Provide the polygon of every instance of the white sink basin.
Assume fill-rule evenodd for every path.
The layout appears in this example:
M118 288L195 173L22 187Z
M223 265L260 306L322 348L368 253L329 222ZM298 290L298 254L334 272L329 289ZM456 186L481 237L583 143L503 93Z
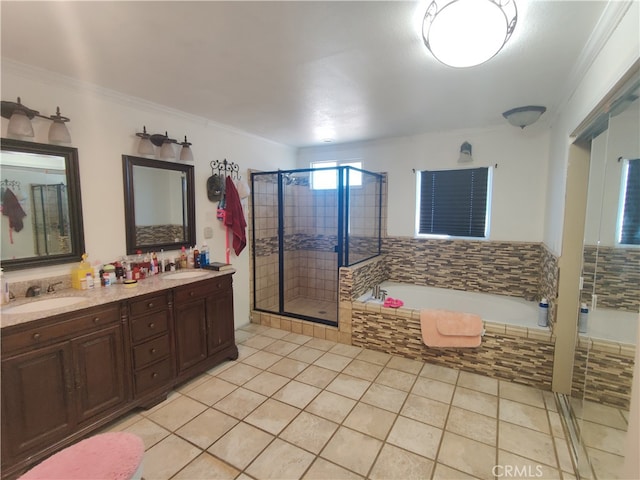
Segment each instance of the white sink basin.
M20 314L37 312L52 309L60 308L70 306L82 302L86 302L88 298L82 297L75 297L71 296L69 297L55 297L32 301L32 302L8 308L2 310L2 314Z
M166 280L180 280L185 279L194 278L207 275L210 272L200 270L198 271L192 271L180 272L165 274L162 278Z

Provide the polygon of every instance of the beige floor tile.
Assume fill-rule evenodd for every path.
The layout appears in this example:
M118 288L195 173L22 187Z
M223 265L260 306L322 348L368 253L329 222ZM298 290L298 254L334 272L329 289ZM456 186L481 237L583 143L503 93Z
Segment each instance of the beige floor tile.
M549 423L546 410L521 403L501 398L499 402L499 419L505 421L512 423L548 434L550 433Z
M268 368L268 372L269 371L288 378L294 378L310 365L306 363L296 360L289 358L284 358Z
M387 438L387 442L428 458L435 459L436 454L442 434L442 430L437 428L405 417L399 416Z
M325 353L324 351L309 347L306 344L301 346L289 354L288 357L289 358L310 364L314 362L319 358Z
M358 403L353 409L344 421L343 425L381 440L385 439L395 420L396 414L373 406L362 403Z
M206 449L237 424L239 420L214 409L208 409L177 430L175 433L186 440L198 446L202 449Z
M261 373L244 384L242 387L267 396L270 396L287 383L288 383L290 379L270 372L263 372Z
M418 377L411 391L412 394L418 395L445 403L450 403L455 389L454 385L440 381L422 377Z
M243 388L238 388L233 392L215 404L214 403L214 408L239 419L243 419L268 398L263 395L259 394Z
M460 470L481 479L493 479L494 477L492 470L496 462L496 448L455 434L450 432L445 432L438 458L438 463L443 463L454 469Z
M385 444L380 453L369 476L373 480L420 480L429 479L434 465L433 461L394 446L389 444Z
M383 367L379 365L356 359L355 359L344 369L342 373L346 374L369 381L373 381L379 374Z
M338 374L338 372L313 365L309 365L305 370L295 377L295 380L321 388L325 388Z
M139 436L143 441L146 451L154 445L171 434L171 432L157 424L146 418L142 417L139 421L127 427L124 431Z
M404 404L400 413L404 416L440 428L444 428L448 413L450 408L449 404L440 402L417 395L409 394Z
M208 374L212 376L216 376L232 366L236 365L237 361L228 360L213 367L206 372Z
M362 396L371 384L369 381L343 374L339 374L326 388L326 390L357 400Z
M501 380L499 382L499 397L527 404L533 406L541 408L545 408L545 403L542 395L542 391L535 388Z
M425 364L419 375L423 377L431 378L432 379L454 384L457 382L459 371L455 369L438 365L426 363Z
M200 375L194 378L189 381L182 384L174 390L184 395L187 392L191 390L200 384L206 381L212 377L207 374L203 374L205 375Z
M382 446L382 442L374 438L344 427L340 427L321 453L322 457L361 475L366 476ZM354 446L357 446L357 454L354 454Z
M624 456L626 443L626 431L621 430L586 421L582 422L581 432L584 444L588 447L596 448L612 454Z
M272 338L277 339L281 339L289 334L290 332L276 328L270 328L260 333L263 335Z
M293 380L288 383L272 396L272 398L301 409L305 408L321 391L319 388Z
M342 371L351 361L351 358L342 356L327 352L317 359L314 363L317 366L328 369L338 372Z
M242 361L242 363L261 369L266 369L268 368L283 358L281 355L278 355L262 350L247 358Z
M217 378L220 378L230 383L237 385L242 385L260 373L262 371L255 367L242 363L237 363L217 375Z
M122 431L146 417L136 412L132 412L120 418L115 421L108 424L101 432L113 432Z
M457 385L470 389L493 395L498 395L498 380L493 378L477 374L461 371L458 377Z
M497 420L493 418L456 407L451 407L445 430L493 446L497 446Z
M258 352L259 350L255 348L247 346L248 345L239 344L238 346L237 344L238 350L238 358L237 360L241 361Z
M569 449L570 448L567 442L564 438L558 438L554 437L554 440L557 456L560 469L564 472L568 472L574 474L574 469Z
M285 429L280 435L280 438L311 452L318 454L337 429L339 425L326 419L320 417L306 412L301 412Z
M312 340L313 337L308 337L310 336L294 333L289 333L284 337L283 336L282 340L300 345L304 344L311 340Z
M192 461L171 480L232 480L237 477L240 471L220 460L205 452Z
M183 395L176 391L172 391L168 393L168 394L165 400L162 401L150 409L141 411L140 414L146 417L148 417L157 411L171 403L176 400L183 397Z
M305 344L306 346L327 352L336 345L336 342L331 341L318 338L313 338Z
M477 477L468 474L452 468L446 465L440 463L436 463L434 470L433 480L473 480L477 478Z
M264 348L264 351L282 356L286 356L299 347L299 345L295 343L290 342L283 340L278 340Z
M597 479L600 480L612 480L625 478L621 474L621 469L624 464L624 457L618 455L592 448L587 448L589 458Z
M416 380L417 376L416 375L385 367L375 380L375 383L381 384L390 387L408 392L412 387Z
M216 377L209 377L209 379L204 381L194 388L188 391L186 395L200 402L210 406L217 402L236 389L238 386Z
M168 430L173 431L186 423L204 411L207 407L201 403L194 400L188 397L182 396L161 408L147 417Z
M244 341L244 345L260 350L273 343L276 339L260 334L258 334Z
M499 448L542 463L557 468L557 464L553 442L551 436L546 434L513 424L501 421L499 423L498 444Z
M356 358L363 350L362 348L351 345L342 344L338 343L333 346L329 351L331 353L348 357L352 358Z
M395 369L411 374L417 374L421 371L424 366L424 362L416 360L409 359L402 357L397 356L393 356L389 361L385 367Z
M247 474L259 479L272 480L285 480L290 479L295 480L299 479L311 464L315 457L314 455L279 439L276 439L260 454L247 470Z
M360 400L362 402L388 410L395 413L399 413L408 394L407 392L383 385L374 382Z
M319 457L318 456L303 478L305 480L361 480L363 477Z
M585 401L583 405L582 414L582 418L591 422L597 423L622 430L626 431L628 422L623 415L622 411L618 408L599 404L589 401Z
M236 331L235 329L235 340L238 345L255 335L254 333L246 331L241 329L237 329Z
M255 334L268 330L270 327L253 323L248 323L250 324L244 325L239 329L242 330Z
M306 407L306 411L338 423L342 422L344 420L356 403L356 401L327 391L323 391Z
M162 480L170 478L184 467L200 454L201 450L195 446L174 435L170 435L155 445L145 452L143 467L143 475L146 480Z
M275 435L279 433L300 413L300 409L272 399L268 399L248 416L245 419L246 422Z
M560 415L556 412L547 410L547 412L549 419L552 434L554 437L565 438L565 434L563 429L562 422Z
M562 475L560 471L547 465L541 464L535 461L514 454L503 450L498 450L498 461L496 469L496 473L501 477L506 477L508 473L510 478L525 479L539 478L547 480L562 480Z
M497 418L498 397L473 390L457 387L453 398L452 405L495 418Z
M548 411L558 412L557 406L554 393L549 391L542 391L543 399L546 407Z
M241 422L211 446L207 451L213 455L239 469L243 470L275 437L254 427L243 422Z
M376 364L376 365L385 366L391 358L392 356L386 353L375 351L373 350L363 349L356 358L363 361Z

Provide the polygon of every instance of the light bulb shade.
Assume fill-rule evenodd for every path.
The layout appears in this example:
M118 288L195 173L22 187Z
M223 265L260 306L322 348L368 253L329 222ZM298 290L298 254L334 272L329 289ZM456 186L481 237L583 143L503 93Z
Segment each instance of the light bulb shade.
M141 138L138 147L138 153L142 155L155 155L155 148L149 137L145 138Z
M466 163L471 162L473 161L472 154L472 145L467 142L463 142L460 148L460 155L458 159L459 164L460 163Z
M71 143L71 139L70 134L64 122L59 120L53 120L49 130L49 141L53 143Z
M485 62L497 54L511 36L517 21L517 9L514 0L433 0L426 11L423 23L423 39L425 44L437 60L446 65L459 68L475 66Z
M526 106L522 107L518 107L507 111L502 114L504 118L506 118L511 125L517 126L523 129L525 127L535 123L546 110L546 107L540 106Z
M162 146L160 150L160 159L165 160L174 160L175 158L175 152L173 146L173 142L166 140L162 145Z
M33 127L29 118L24 111L20 110L15 110L11 116L9 121L8 128L8 134L17 136L30 137L34 137L34 132Z
M180 152L180 161L193 161L194 159L192 151L190 147L186 145L183 145Z

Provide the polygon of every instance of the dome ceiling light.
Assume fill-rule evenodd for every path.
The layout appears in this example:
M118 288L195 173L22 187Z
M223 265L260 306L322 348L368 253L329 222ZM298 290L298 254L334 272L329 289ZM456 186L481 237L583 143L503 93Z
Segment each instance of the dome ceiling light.
M506 118L511 125L520 127L522 129L536 122L546 110L546 107L542 106L522 106L524 107L519 107L506 111L502 114L504 118Z
M517 20L517 8L514 0L433 0L427 9L423 22L422 32L424 43L438 61L451 67L462 68L482 64L497 54L509 39L515 28Z

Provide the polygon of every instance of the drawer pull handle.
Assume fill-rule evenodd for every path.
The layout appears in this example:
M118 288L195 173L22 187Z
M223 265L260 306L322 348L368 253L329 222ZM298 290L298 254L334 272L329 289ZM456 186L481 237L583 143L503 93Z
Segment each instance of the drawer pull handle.
M154 305L153 302L149 302L148 307L149 308L153 308Z
M98 324L100 321L100 317L96 317L93 319L93 323L95 324Z
M151 348L150 351L151 354L155 354L156 353L156 349L155 348Z
M155 379L156 378L158 377L158 373L157 372L153 372L151 376L151 377Z
M149 323L148 327L151 329L155 328L155 323L151 322L153 323Z
M34 333L33 335L33 339L35 340L39 340L41 336L41 334L39 333Z
M195 294L195 293L196 292L192 291L189 293L192 298Z

